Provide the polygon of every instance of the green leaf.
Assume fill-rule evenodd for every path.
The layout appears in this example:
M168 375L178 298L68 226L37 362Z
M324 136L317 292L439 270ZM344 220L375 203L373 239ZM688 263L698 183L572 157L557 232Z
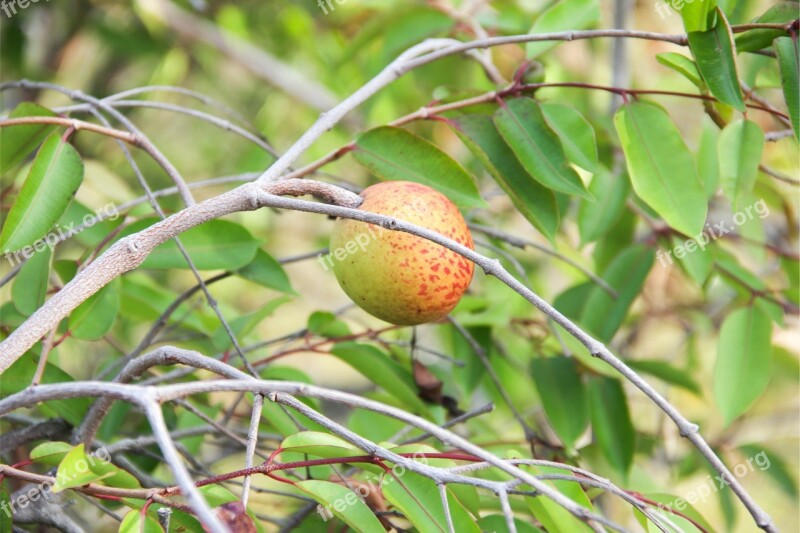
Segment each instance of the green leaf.
M205 485L198 488L203 497L211 508L215 508L221 505L240 500L236 495L226 488L217 484L213 484L209 485Z
M635 370L651 375L671 384L682 388L700 396L701 392L700 387L691 375L685 371L676 367L674 363L657 360L626 360L626 364Z
M702 286L708 278L713 268L715 256L714 253L715 248L711 247L707 250L705 248L711 245L707 237L701 235L700 239L691 239L685 240L676 236L672 236L670 241L673 246L671 250L681 267L698 285ZM661 249L657 254L658 259L661 266L665 267L673 262L672 256L668 250L665 254Z
M712 198L716 194L719 183L719 166L718 149L719 129L709 117L704 117L704 121L697 156L697 167L698 175L704 187L708 199Z
M741 112L746 110L741 90L735 59L735 48L730 27L721 10L717 9L717 22L713 28L703 31L695 31L688 33L689 47L695 59L698 69L710 91L720 102L727 104Z
M358 494L344 486L327 481L313 480L295 482L296 487L308 494L328 511L344 522L355 531L361 533L383 533L385 529L370 509L362 500Z
M157 521L146 513L143 517L141 510L130 510L125 516L119 526L118 533L163 533L163 529Z
M52 249L46 246L41 252L35 253L30 257L22 267L14 280L12 288L12 299L17 310L25 316L29 316L44 303L49 285L50 262L52 255Z
M552 102L544 102L539 105L547 123L559 138L569 161L586 170L595 172L599 169L598 162L597 143L594 129L591 125L577 109L569 105Z
M584 306L580 321L582 325L595 334L602 342L609 342L623 322L632 303L638 295L653 264L654 254L652 250L643 246L635 245L625 250L616 257L603 274L602 278L613 288L617 291L616 299L601 287L594 286Z
M686 32L691 32L704 31L708 29L713 21L713 11L717 4L717 0L695 0L691 2L689 1L684 2L680 10Z
M332 457L345 457L365 455L365 453L349 443L337 437L327 433L312 431L301 431L285 438L281 444L282 449L288 451L300 452L317 457L329 458Z
M387 474L381 486L383 494L390 503L399 509L418 531L425 532L448 532L447 520L439 491L434 481L413 472L407 471L399 467L395 467L392 474ZM477 532L481 531L456 497L451 490L447 488L448 507L452 517L455 530L461 533Z
M735 39L736 47L739 52L750 52L764 49L770 47L776 38L786 35L786 31L779 29L754 29L737 35ZM800 11L800 3L796 2L779 2L772 6L764 13L759 17L752 22L771 24L780 23L787 23L797 18Z
M100 460L94 457L88 457L85 451L83 442L66 454L59 464L56 474L56 480L52 487L52 492L55 493L71 488L78 487L91 483L96 482L111 474L98 474L92 471L90 466L92 462Z
M427 412L427 408L417 395L416 386L408 369L402 367L380 350L370 345L350 342L336 344L329 352L354 368L376 385L382 388L416 412Z
M56 126L47 124L24 124L26 125L11 126L0 128L0 175L4 175L9 170L21 161L39 145ZM56 116L56 113L33 102L22 102L14 108L9 115L8 119L36 116Z
M346 336L352 334L346 323L338 319L333 313L320 311L315 311L308 317L307 326L308 331L319 336L331 338Z
M55 441L41 443L30 452L29 457L33 461L52 466L56 466L60 463L64 456L72 450L73 446L65 442Z
M573 448L576 440L583 434L589 422L589 409L586 390L574 359L567 357L554 357L550 358L536 358L531 361L532 369L532 376L548 419L551 425L568 450Z
M244 227L239 224L224 220L215 219L195 227L179 235L179 238L198 270L235 270L245 266L253 260L261 243L252 236ZM179 269L190 268L173 239L157 247L143 262L142 268L161 269ZM140 231L156 223L158 219L148 218L130 225L120 234L120 238Z
M491 117L484 115L464 115L448 121L462 141L506 193L514 205L527 220L552 242L558 229L559 221L559 212L554 193L540 184L522 167L514 154L497 131Z
M672 227L689 236L697 235L704 227L707 211L707 204L704 190L697 176L694 161L679 131L663 108L643 101L622 105L615 115L615 123L626 158L633 188L637 195L660 215Z
M109 331L113 325L120 307L119 282L114 280L78 306L70 315L68 325L72 337L85 340L99 339Z
M255 256L251 262L244 267L238 270L238 274L244 278L268 288L289 294L297 294L292 287L289 279L281 264L265 251L259 248L256 252Z
M237 317L231 321L229 321L229 325L234 335L240 339L252 332L264 319L272 315L281 306L293 299L287 295L283 295L269 301L258 310L254 312ZM211 336L213 346L219 350L226 350L232 348L232 341L227 331L221 323Z
M717 359L714 376L714 393L726 426L743 413L761 396L768 384L770 373L772 324L769 314L759 305L753 305L733 311L725 319L720 330Z
M594 176L589 186L589 192L595 197L595 201L582 200L579 207L578 216L578 225L582 245L595 241L609 231L619 219L625 208L625 202L630 192L630 184L627 176L613 173L602 167Z
M537 102L529 98L515 98L504 105L495 113L494 120L498 130L525 169L537 180L550 189L591 199L591 195L587 192L583 183L577 173L570 167L559 139L546 122Z
M482 531L497 532L506 531L506 517L500 514L491 514L493 515L484 516L477 522ZM518 533L545 533L540 529L519 519L515 519L515 525Z
M83 179L83 162L75 149L55 132L48 136L36 156L28 174L10 210L0 233L0 249L5 253L22 249L24 254L28 246L44 236L59 218L78 189Z
M591 378L589 382L590 402L593 433L604 455L612 466L626 479L633 460L636 435L630 417L627 401L620 381L616 379L596 376Z
M547 497L537 497L533 498L525 498L529 508L534 516L548 532L576 532L580 533L593 531L585 523L574 516L564 508ZM554 481L545 481L545 483L565 494L566 482ZM536 468L527 468L538 476L542 469ZM586 498L578 486L578 488L584 501L575 503L585 503Z
M681 515L685 515L701 526L707 533L715 533L714 529L696 509L682 497L677 497L673 495L661 493L645 493L646 497L662 505L676 510L682 514L677 514L671 513L666 515L675 526L677 531L681 531L690 532L699 531L695 525Z
M780 458L779 454L765 448L760 443L740 446L739 449L747 458L746 464L750 465L752 470L756 468L770 476L786 494L796 501L798 497L798 487L793 470Z
M790 37L782 37L775 40L774 47L778 62L780 71L781 83L792 126L796 139L800 139L800 94L799 81L800 77L799 73L800 69L800 52L798 49L798 42Z
M594 25L600 21L600 9L598 0L563 0L544 11L536 20L528 33L537 34L584 29ZM534 58L561 43L557 41L542 41L540 42L529 42L526 46L526 54L529 59Z
M707 88L694 61L684 55L673 52L666 52L664 53L656 54L656 60L663 65L668 67L681 74L685 77L701 91Z
M30 385L37 369L38 357L33 357L39 352L34 348L9 367L2 375L0 379L0 397L5 397L21 391ZM50 401L45 404L40 404L39 409L49 417L58 416L63 418L73 426L78 426L82 421L91 403L90 399L86 397L80 397L62 400ZM60 368L48 362L45 367L40 383L45 384L74 382L74 378ZM50 356L51 361L57 349L53 349ZM7 320L7 313L3 311L3 319Z
M397 127L383 126L367 131L358 138L353 154L356 160L369 171L384 180L404 180L424 184L440 191L461 207L483 207L487 205L481 198L474 180L463 167L435 145L416 135Z
M726 195L730 200L735 211L739 210L743 204L743 200L748 198L754 187L757 176L765 141L765 137L760 127L755 123L749 120L738 120L728 124L721 132L718 143L719 165L722 188Z
M14 507L11 506L11 499L9 491L4 487L0 486L0 507L3 511L0 515L0 531L13 531L13 521Z

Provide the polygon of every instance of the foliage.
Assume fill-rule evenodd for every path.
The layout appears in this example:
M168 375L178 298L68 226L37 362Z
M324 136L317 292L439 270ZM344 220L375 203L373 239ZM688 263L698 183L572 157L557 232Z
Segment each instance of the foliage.
M798 428L796 401L800 371L796 331L800 306L798 238L798 11L796 2L696 1L656 17L648 3L636 11L636 23L658 35L561 35L561 39L528 39L423 61L368 99L314 143L287 175L336 185L341 196L379 180L411 180L436 188L456 202L472 226L478 252L492 259L592 337L591 344L502 278L479 274L447 321L410 328L389 326L348 305L324 259L331 222L318 214L243 206L222 218L191 203L234 196L240 183L253 183L322 113L362 88L400 53L427 38L470 40L612 27L611 10L596 0L461 2L318 2L172 3L154 0L127 4L38 3L0 19L2 72L0 282L0 357L8 357L12 337L51 315L74 278L94 268L114 245L143 236L157 238L165 222L180 227L178 238L164 241L130 272L120 269L109 284L83 284L80 300L0 376L0 410L40 387L90 383L94 396L150 354L154 364L116 381L153 385L210 384L207 390L161 402L156 415L132 399L108 403L82 394L53 397L0 420L0 531L8 527L7 505L33 523L79 518L103 531L202 531L193 500L148 487L181 481L155 423L161 417L218 521L235 531L406 529L420 531L586 531L596 516L628 528L697 531L752 530L748 493L783 529L796 524ZM291 385L300 401L250 393L214 391L212 383L249 377ZM55 505L22 512L18 480L51 484ZM684 413L709 443L709 451L691 447L669 409ZM706 464L716 453L747 493L711 482L719 473ZM77 490L108 511L103 516L83 500L69 509L58 499ZM604 344L633 370L623 375L599 355ZM454 440L459 435L500 461L490 464ZM425 423L454 428L433 439ZM218 365L187 366L204 355L217 361ZM367 404L337 394L338 390L359 394Z

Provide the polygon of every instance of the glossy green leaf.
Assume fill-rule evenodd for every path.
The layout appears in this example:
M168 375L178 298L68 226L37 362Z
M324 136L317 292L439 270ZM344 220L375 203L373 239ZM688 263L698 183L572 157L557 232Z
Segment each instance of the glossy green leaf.
M91 463L100 459L88 456L85 451L84 444L81 443L66 454L59 464L56 474L56 480L52 487L52 492L55 493L68 489L99 481L111 474L98 474L91 470Z
M59 218L78 189L83 179L83 162L75 149L55 132L48 136L36 156L28 174L10 210L0 233L0 248L4 253L22 250L44 236Z
M536 181L521 165L498 131L491 118L485 115L463 115L448 122L475 157L481 163L509 197L514 205L524 217L550 240L554 239L559 223L559 212L553 192Z
M542 13L536 20L528 33L537 34L584 29L594 25L600 21L600 8L598 0L564 0L556 3ZM561 43L557 41L527 42L526 49L527 58L534 58Z
M292 287L289 279L281 264L265 251L259 248L256 252L255 256L252 261L243 268L238 271L239 275L248 280L266 287L290 294L297 294Z
M617 291L616 299L602 288L598 286L594 286L584 306L580 321L582 325L592 332L596 334L601 341L606 342L610 341L623 322L631 305L640 292L646 278L654 262L654 254L651 249L637 245L626 249L615 258L601 277L613 288Z
M585 198L591 198L579 176L570 166L558 137L546 122L537 102L529 98L516 98L509 101L495 113L494 120L498 130L525 169L539 182L552 190L581 196Z
M672 52L665 52L656 55L656 60L662 64L681 74L699 89L704 90L706 86L694 61L690 58L678 53Z
M405 180L424 184L438 190L447 196L456 204L463 207L484 207L486 204L481 197L473 179L464 168L439 148L423 138L397 127L383 126L368 131L361 135L356 142L356 148L353 152L355 159L372 173L384 180Z
M337 437L327 433L312 431L302 431L286 437L281 444L282 449L288 451L302 452L313 456L326 458L331 457L358 456L366 454L349 443Z
M141 510L130 510L124 517L119 526L118 533L163 533L163 529L155 519L147 514L142 515Z
M770 374L772 322L768 313L759 305L751 305L734 311L726 317L721 327L718 345L717 359L714 375L714 395L727 426L747 410L764 391L768 383Z
M42 251L33 254L22 267L14 280L12 288L12 299L17 310L25 316L29 316L44 303L49 285L50 262L52 255L52 249L45 246Z
M735 48L730 27L723 13L718 8L716 25L712 28L704 31L693 31L688 34L689 47L694 57L699 71L712 94L721 102L729 105L741 112L746 110L741 90L735 59Z
M594 128L577 109L569 105L552 102L541 102L540 108L547 123L560 139L566 155L569 161L586 170L596 172L599 168L596 138Z
M401 366L390 358L383 352L374 346L352 342L337 343L329 352L354 368L373 383L382 388L415 412L426 412L427 408L417 395L416 386L409 370Z
M592 427L595 438L607 460L622 476L626 477L632 463L635 449L636 434L631 421L627 401L620 380L604 377L592 377L589 382Z
M333 313L320 311L316 311L309 315L307 323L307 328L310 333L321 336L331 338L346 336L352 333L350 329L344 321L338 319Z
M4 175L10 169L20 162L29 154L55 129L55 125L41 124L27 124L25 125L11 126L0 128L0 175ZM8 119L36 116L57 116L50 110L32 102L22 102L13 109L9 115Z
M615 123L627 161L630 176L634 191L672 227L689 236L697 235L704 227L707 211L707 204L704 189L697 176L694 161L678 129L661 107L646 102L636 102L622 105L615 115Z
M721 183L724 192L731 202L735 212L743 207L743 201L749 197L755 185L765 141L764 133L757 124L749 120L738 120L728 124L721 132L718 143L719 164Z
M447 520L439 491L434 481L415 473L396 467L392 472L384 477L381 488L384 496L391 504L399 509L418 531L448 531ZM448 505L455 529L460 533L480 533L480 529L449 488L447 492Z
M249 231L239 224L224 220L215 219L195 227L179 235L180 240L198 270L215 270L219 269L234 270L245 266L253 260L261 243L252 236ZM158 246L145 260L141 268L162 269L174 269L189 268L185 259L173 239ZM151 226L158 219L145 219L132 224L122 231L120 237L132 234Z
M769 28L771 29L753 29L737 35L735 39L736 47L739 52L750 52L769 48L777 37L786 36L785 30ZM800 3L796 2L779 2L772 6L760 16L756 18L753 22L769 24L783 23L787 23L797 18L800 11Z
M70 315L68 325L72 337L79 339L92 340L100 338L108 332L113 325L120 308L119 281L114 280L78 306Z
M93 473L102 477L102 484L112 487L132 489L140 488L140 483L133 475L110 462L110 458L106 455L103 455L99 450L90 457L89 466Z
M341 520L358 533L383 533L385 530L380 522L369 508L355 492L344 486L327 481L315 480L297 481L294 486L306 493L324 507L327 511Z
M663 381L682 388L700 396L701 390L699 385L689 373L677 367L674 363L657 360L627 360L626 364L639 372L651 375Z
M679 10L683 20L686 32L706 31L713 23L714 15L713 11L717 4L717 0L696 0L692 1L687 1L683 2Z
M630 182L626 176L613 173L602 167L592 178L589 188L590 193L595 196L595 201L582 200L579 207L578 216L578 226L581 238L581 244L586 244L594 241L607 233L619 219L625 208L625 204L630 192Z
M781 81L785 100L796 139L800 139L800 52L798 48L798 42L790 37L782 37L775 40L774 47L779 65Z
M65 442L55 441L50 441L38 445L30 452L29 457L32 461L52 466L56 466L60 463L64 456L72 450L73 446Z
M702 182L708 199L712 198L716 193L720 182L719 172L718 141L720 132L716 124L708 117L704 117L703 127L697 154L697 171L701 182Z
M589 422L589 409L586 389L574 359L567 357L551 357L549 358L536 358L531 361L531 370L533 379L549 422L567 449L572 449L577 439L583 434Z

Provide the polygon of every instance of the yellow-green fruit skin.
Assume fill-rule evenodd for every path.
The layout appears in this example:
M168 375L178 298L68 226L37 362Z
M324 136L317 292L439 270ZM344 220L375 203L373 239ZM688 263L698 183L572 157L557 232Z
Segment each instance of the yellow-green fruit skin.
M375 225L348 219L339 219L335 222L330 243L330 250L334 273L342 289L353 301L370 314L387 322L399 325L413 325L436 321L444 317L453 309L467 289L472 279L474 267L472 262L438 244L404 232L387 230ZM473 241L465 221L456 206L445 196L432 188L416 183L400 181L389 181L370 186L360 194L365 199L358 209L394 217L435 231L473 250Z

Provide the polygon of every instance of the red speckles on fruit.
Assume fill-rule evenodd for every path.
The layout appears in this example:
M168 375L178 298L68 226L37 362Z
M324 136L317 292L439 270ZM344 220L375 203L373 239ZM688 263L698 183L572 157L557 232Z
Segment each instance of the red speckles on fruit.
M410 325L438 320L447 315L458 302L468 287L473 275L474 265L455 253L437 244L407 233L379 229L369 232L370 224L340 218L335 224L330 246L331 251L347 248L349 242L363 243L366 239L362 235L366 233L370 236L369 243L349 255L346 262L334 261L333 268L340 285L351 298L367 311L377 317L395 324ZM359 209L390 216L430 229L472 249L473 245L471 236L463 218L454 204L442 194L424 185L408 182L384 182L368 188L361 194L365 199Z

